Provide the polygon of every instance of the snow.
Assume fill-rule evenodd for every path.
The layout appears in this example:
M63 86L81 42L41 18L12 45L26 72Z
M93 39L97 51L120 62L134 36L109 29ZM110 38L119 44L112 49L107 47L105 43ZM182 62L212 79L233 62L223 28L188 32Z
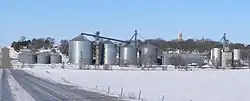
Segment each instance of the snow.
M14 48L9 48L9 54L10 58L17 59L18 58L18 54L20 54L13 49Z
M16 101L34 101L36 100L32 98L19 84L12 75L9 75L8 80L11 91L13 96L15 100ZM10 74L10 71L8 70L5 71L9 74Z
M127 71L123 71L115 70L111 71L91 70L64 69L56 68L49 68L43 67L37 68L25 68L25 71L41 77L53 80L57 82L70 83L83 87L88 88L96 88L102 91L107 91L109 85L111 89L110 92L114 94L120 95L122 87L124 96L130 97L134 97L138 98L141 89L141 99L149 101L162 101L162 97L164 96L164 101L222 101L249 101L250 86L250 80L248 79L250 76L250 70L215 70L209 69L190 71Z

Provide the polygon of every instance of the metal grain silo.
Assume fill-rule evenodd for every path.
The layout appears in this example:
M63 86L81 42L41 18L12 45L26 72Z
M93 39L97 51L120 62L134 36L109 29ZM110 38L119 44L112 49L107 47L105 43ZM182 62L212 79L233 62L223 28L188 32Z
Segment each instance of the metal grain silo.
M50 63L53 64L57 64L62 62L62 56L58 53L51 53L50 56Z
M154 46L148 43L144 43L146 44L141 45L139 49L140 49L141 53L141 62L144 64L150 65L154 65L157 64L157 47Z
M36 62L36 55L33 53L19 53L18 56L18 62L24 63L27 64L35 64Z
M112 42L108 40L104 42L104 64L112 65L116 64L117 49L116 43L115 45L113 42Z
M233 49L233 57L234 61L240 61L241 57L241 50L239 49Z
M37 63L40 64L50 64L50 54L48 53L40 53L38 54L37 55Z
M129 44L126 44L121 47L120 48L120 64L123 65L136 65L137 59L137 53L136 49L133 45Z
M213 56L214 54L213 59L216 61L220 61L221 59L221 49L219 48L213 48L213 53L214 51Z
M230 67L234 64L232 64L233 60L233 53L231 52L222 52L222 54L221 58L222 56L221 61L221 65L224 69L226 67Z
M81 61L82 59L82 63L86 64L91 65L93 61L93 48L92 44L93 45L91 41L86 38L82 35L80 35L76 37L71 40L70 39L69 48L69 62L73 64L79 64Z

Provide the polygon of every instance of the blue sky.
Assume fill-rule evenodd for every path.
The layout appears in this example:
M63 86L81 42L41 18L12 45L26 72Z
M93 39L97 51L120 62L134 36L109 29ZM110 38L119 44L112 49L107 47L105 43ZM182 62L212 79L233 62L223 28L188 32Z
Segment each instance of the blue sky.
M224 32L228 33L228 38L233 42L242 42L246 44L250 44L250 36L249 32L250 24L250 0L0 0L0 44L6 45L14 40L18 40L21 36L25 36L29 39L33 38L46 37L48 36L56 38L56 40L65 39L70 39L82 32L92 33L96 31L101 31L101 35L106 36L123 39L129 39L136 28L139 32L144 38L160 38L168 40L177 38L176 37L181 28L183 30L184 38L201 38L203 37L215 40L219 40L222 36Z

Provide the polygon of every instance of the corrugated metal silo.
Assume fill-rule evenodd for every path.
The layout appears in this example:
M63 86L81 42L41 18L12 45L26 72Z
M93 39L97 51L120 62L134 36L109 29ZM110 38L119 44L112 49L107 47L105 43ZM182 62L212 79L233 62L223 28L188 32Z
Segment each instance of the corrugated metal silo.
M157 47L154 46L148 43L144 43L146 44L141 45L139 49L140 49L141 53L141 61L143 64L147 63L145 64L152 65L150 64L154 65L157 64L157 54L158 50L157 52Z
M48 53L40 53L38 54L37 55L37 63L40 64L50 64L50 54Z
M232 52L222 52L221 65L223 67L231 67L232 66L233 54Z
M104 42L104 64L112 65L116 64L117 49L115 48L117 48L116 44L115 44L112 42L108 40Z
M241 50L239 49L234 49L233 52L233 57L234 61L240 61L241 57Z
M219 48L213 48L213 53L214 51L213 55L215 55L213 57L215 61L220 61L221 59L221 49Z
M120 48L120 64L123 65L136 65L137 59L137 53L136 49L133 45L129 44L126 44L121 47Z
M19 53L18 56L18 62L24 63L27 64L35 64L36 62L36 55L33 53Z
M91 65L93 61L93 45L91 41L86 38L82 35L80 35L76 37L71 40L69 44L69 62L73 64L79 64L82 59L82 63L86 64Z
M50 63L53 64L57 64L62 62L62 56L58 53L51 53L50 56Z

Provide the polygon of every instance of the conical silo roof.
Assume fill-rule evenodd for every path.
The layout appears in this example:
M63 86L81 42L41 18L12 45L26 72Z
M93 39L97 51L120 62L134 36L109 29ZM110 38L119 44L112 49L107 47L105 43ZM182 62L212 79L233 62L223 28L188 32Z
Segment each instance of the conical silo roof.
M80 36L77 36L70 41L91 41L82 35L78 35Z

